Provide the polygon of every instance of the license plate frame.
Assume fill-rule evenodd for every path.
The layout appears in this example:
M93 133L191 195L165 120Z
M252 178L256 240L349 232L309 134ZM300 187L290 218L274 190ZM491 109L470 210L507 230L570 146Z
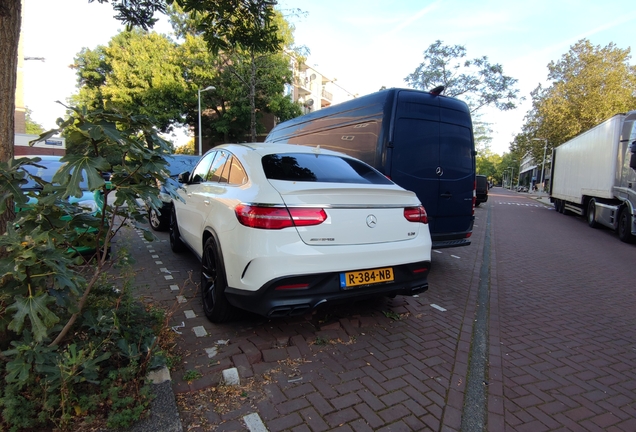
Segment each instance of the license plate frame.
M380 284L395 281L395 275L392 267L385 267L381 268L369 269L340 273L340 289L345 290L354 289L362 287Z

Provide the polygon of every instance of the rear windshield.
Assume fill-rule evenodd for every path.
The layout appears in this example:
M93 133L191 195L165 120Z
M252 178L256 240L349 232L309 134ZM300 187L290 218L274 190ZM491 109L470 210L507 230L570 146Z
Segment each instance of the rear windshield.
M264 171L267 178L273 180L312 182L347 183L370 184L393 184L386 177L368 165L358 160L329 155L298 153L288 153L284 154L271 154L263 157L262 162Z

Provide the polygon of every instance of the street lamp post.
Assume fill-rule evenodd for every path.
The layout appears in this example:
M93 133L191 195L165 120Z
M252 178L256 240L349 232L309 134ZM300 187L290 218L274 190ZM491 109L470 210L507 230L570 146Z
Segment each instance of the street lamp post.
M202 139L201 118L201 92L215 90L215 86L209 86L202 90L200 88L198 91L198 127L199 137L198 142L199 152L198 152L201 157L202 153Z
M545 179L545 175L544 171L545 165L546 156L548 140L545 138L534 138L531 140L538 141L544 141L544 152L542 164L541 178L542 192L545 192L545 183L544 185Z

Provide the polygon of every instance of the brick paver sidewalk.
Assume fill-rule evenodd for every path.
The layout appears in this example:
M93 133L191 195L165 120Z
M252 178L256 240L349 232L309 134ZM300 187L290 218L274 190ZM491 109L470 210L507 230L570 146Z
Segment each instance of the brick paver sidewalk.
M138 292L167 307L181 301L174 317L175 330L179 332L178 344L183 353L183 365L172 371L173 387L177 394L218 386L224 369L236 366L243 381L257 377L262 383L258 395L247 395L248 403L220 415L212 403L182 411L185 430L248 430L243 419L246 414L257 413L269 431L376 430L458 430L460 425L484 230L479 217L486 214L479 209L472 246L434 252L429 292L413 298L378 299L293 319L267 320L247 314L231 324L214 325L204 317L195 284L187 281L190 271L194 280L199 278L199 263L191 253L172 254L166 233L157 233L158 241L144 242L140 234L133 231L122 232L117 244L129 247L136 260ZM183 376L194 369L202 376L189 382ZM198 423L204 417L208 424Z

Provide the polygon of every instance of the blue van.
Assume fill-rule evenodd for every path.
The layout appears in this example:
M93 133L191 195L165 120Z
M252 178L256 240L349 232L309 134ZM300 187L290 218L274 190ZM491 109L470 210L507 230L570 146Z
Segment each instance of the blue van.
M475 151L471 118L468 106L460 100L440 95L438 89L432 92L391 88L328 107L278 124L268 135L264 141L316 146L342 152L368 163L402 187L416 193L427 211L433 245L435 249L469 245L474 221L475 191Z

